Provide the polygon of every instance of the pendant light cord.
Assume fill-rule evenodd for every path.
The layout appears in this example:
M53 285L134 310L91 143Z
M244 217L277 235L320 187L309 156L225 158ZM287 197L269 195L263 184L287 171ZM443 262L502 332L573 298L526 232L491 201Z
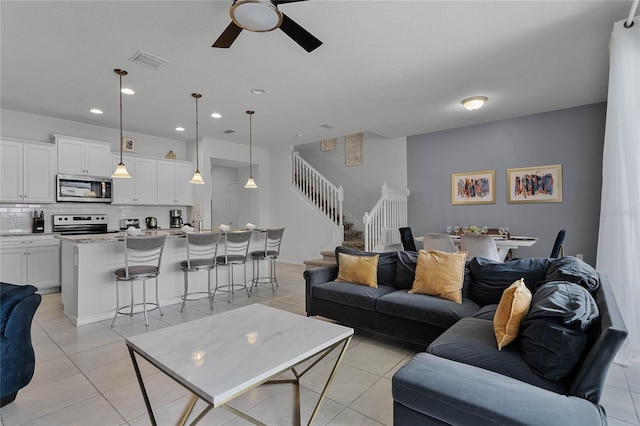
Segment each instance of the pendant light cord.
M122 126L123 118L122 93L122 80L123 72L126 73L126 71L121 71L117 74L119 74L120 84L120 90L119 95L120 103L119 108L120 106L120 164L123 164L123 146L122 148L123 140L123 124Z
M250 113L249 115L250 119L250 176L252 179L252 114L254 113Z
M191 95L195 98L196 102L195 104L196 106L196 173L199 173L199 135L198 131L199 127L198 116L198 99L202 96L199 94L195 93Z

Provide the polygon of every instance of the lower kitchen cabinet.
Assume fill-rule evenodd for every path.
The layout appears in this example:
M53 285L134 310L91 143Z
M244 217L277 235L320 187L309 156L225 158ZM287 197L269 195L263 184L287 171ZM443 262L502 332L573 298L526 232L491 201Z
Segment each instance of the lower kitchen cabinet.
M0 281L15 284L30 284L38 287L40 292L47 292L56 291L60 284L60 250L59 241L50 237L43 236L38 238L24 237L14 237L4 238L0 247Z

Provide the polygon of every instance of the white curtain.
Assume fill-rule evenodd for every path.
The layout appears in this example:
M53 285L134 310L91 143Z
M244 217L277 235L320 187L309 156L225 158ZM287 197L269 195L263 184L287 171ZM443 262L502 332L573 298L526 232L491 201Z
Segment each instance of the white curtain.
M608 274L617 301L622 313L629 334L616 359L621 364L640 363L640 19L636 16L634 25L630 28L624 28L624 21L615 22L610 42L610 67L606 124L603 158L603 174L600 222L596 268Z

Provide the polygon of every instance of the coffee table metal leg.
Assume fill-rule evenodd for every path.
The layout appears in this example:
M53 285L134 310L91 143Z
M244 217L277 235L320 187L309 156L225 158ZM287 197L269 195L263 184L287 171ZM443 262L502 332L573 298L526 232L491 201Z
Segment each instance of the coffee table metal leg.
M150 403L146 389L144 385L138 364L133 350L129 346L128 349L130 354L138 382L140 386L141 390L150 420L152 425L157 426L157 423L154 416Z
M196 403L198 399L197 395L193 395L190 401L183 414L183 415L178 424L181 426L185 425L187 420L191 414Z
M340 364L350 342L352 337L350 336L345 342L339 355L330 374L330 375L318 400L309 420L308 425L311 425L317 413L322 402L326 395L327 391L333 380L335 376L337 369Z

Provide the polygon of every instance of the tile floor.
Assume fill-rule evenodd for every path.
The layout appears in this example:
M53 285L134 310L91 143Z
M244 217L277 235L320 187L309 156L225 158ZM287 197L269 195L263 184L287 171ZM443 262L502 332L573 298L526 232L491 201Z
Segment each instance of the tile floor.
M144 322L141 316L119 318L114 328L110 328L110 320L75 328L63 314L59 294L47 294L35 316L32 334L36 357L36 370L32 382L19 392L16 401L0 409L0 418L4 426L25 425L83 425L149 425L149 420L124 341L125 337L145 332ZM323 425L392 425L391 379L394 373L421 348L392 338L358 329L314 424ZM303 266L278 263L279 287L275 294L268 287L261 287L249 298L237 292L229 304L225 295L215 302L213 315L251 303L260 303L304 315L304 295ZM610 371L602 401L612 426L640 425L640 367L632 369L614 365ZM292 411L294 403L293 387L289 385L267 385L255 389L232 401L230 405L270 425L293 425ZM141 368L159 424L175 424L189 399L188 392L144 361ZM165 306L163 318L153 311L148 331L211 315L207 300L188 303L184 313L179 314L179 305ZM330 368L329 360L325 360L302 379L301 397L303 418L308 418ZM207 425L245 425L250 424L222 408L211 410L200 424Z

